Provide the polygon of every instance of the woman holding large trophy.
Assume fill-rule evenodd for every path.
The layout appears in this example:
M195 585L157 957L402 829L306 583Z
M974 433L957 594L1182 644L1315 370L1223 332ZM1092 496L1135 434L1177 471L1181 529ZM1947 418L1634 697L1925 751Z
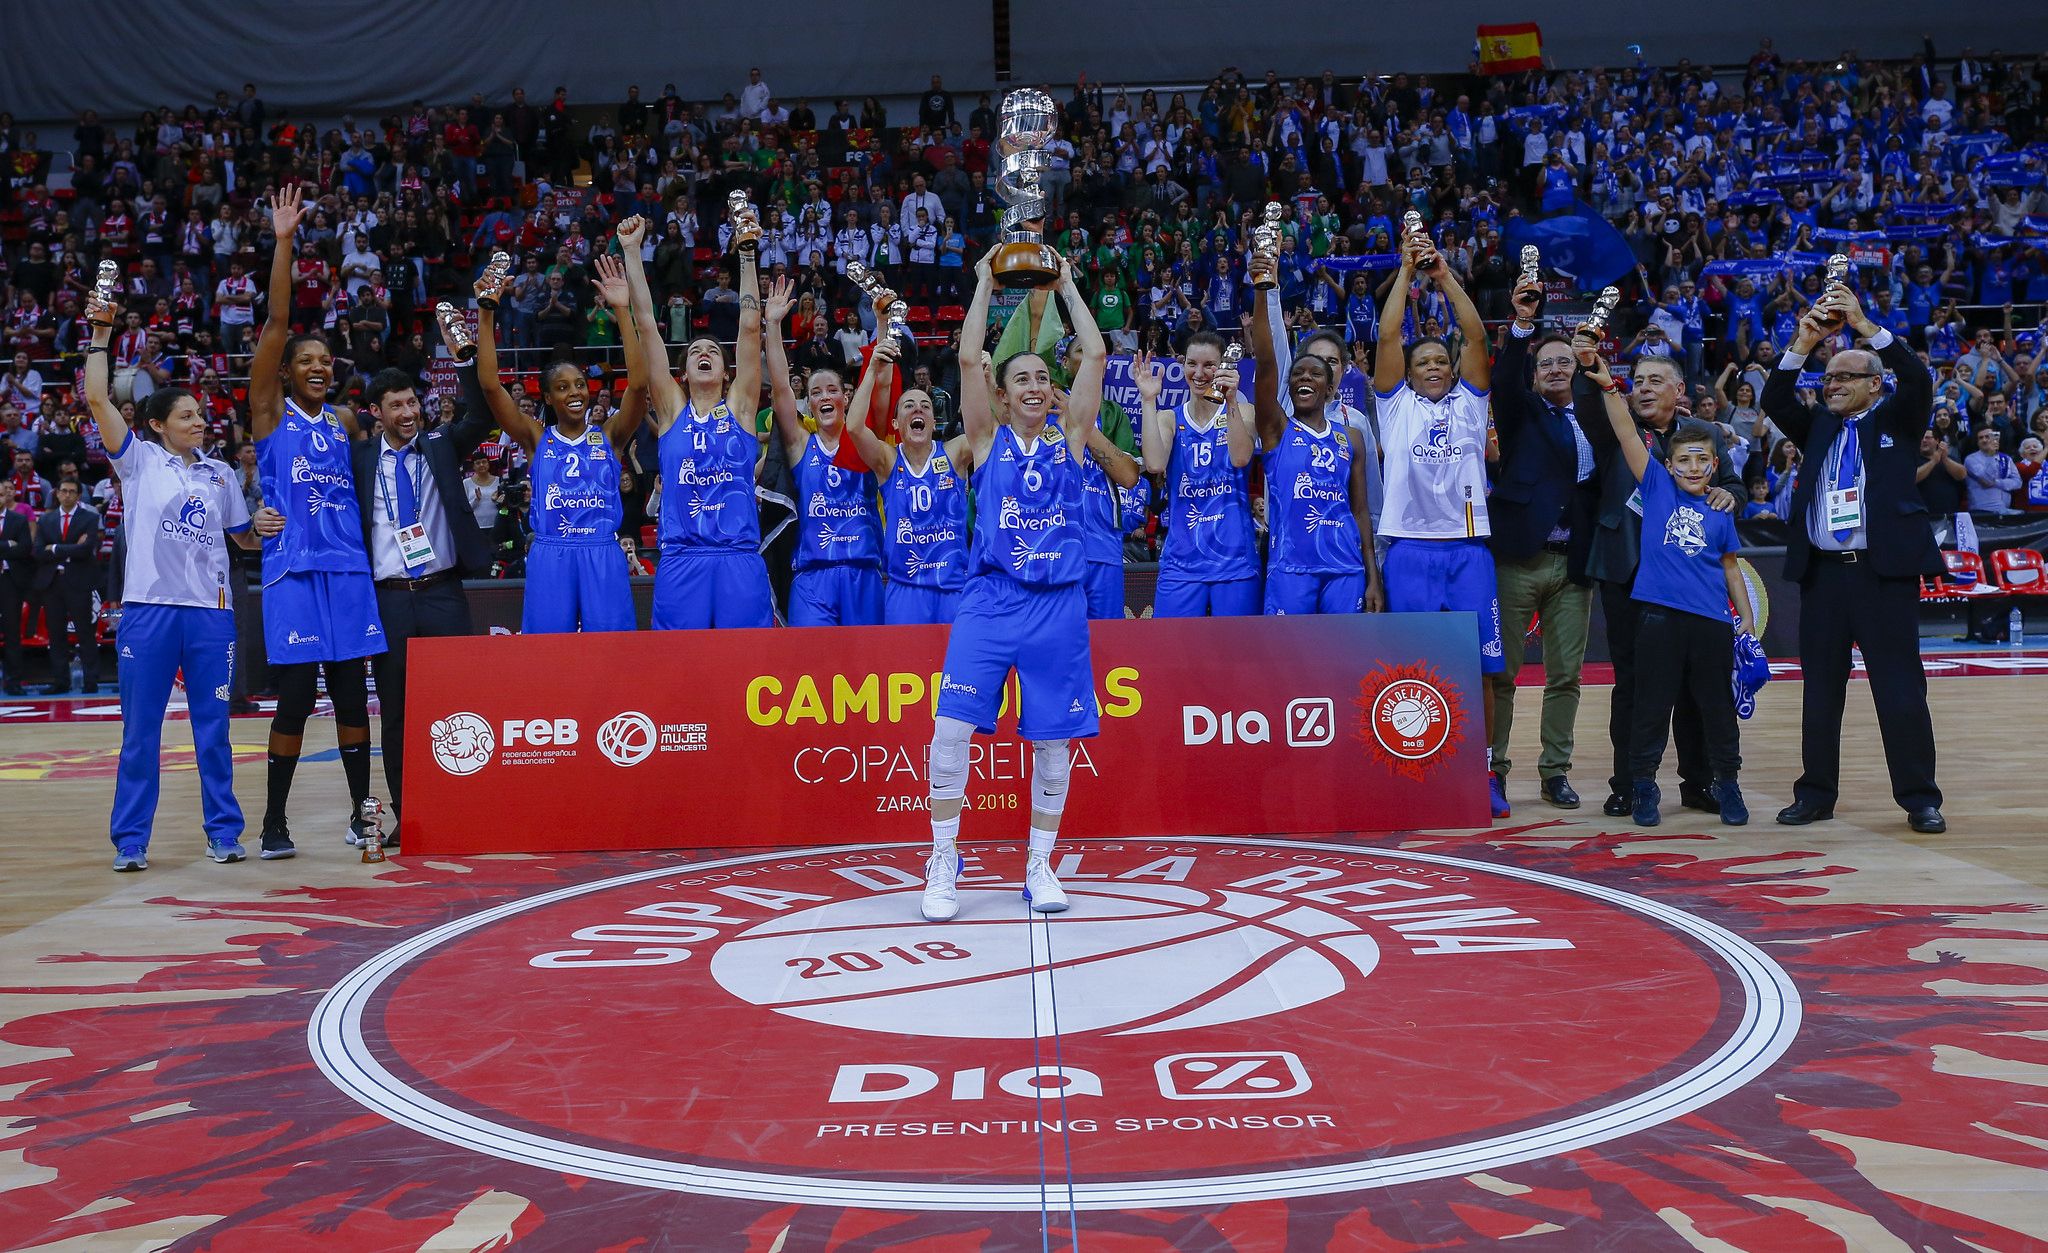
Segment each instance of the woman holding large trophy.
M993 734L1004 688L1014 670L1020 686L1019 736L1032 742L1031 817L1023 895L1035 911L1058 912L1068 901L1049 863L1066 801L1073 740L1098 734L1085 598L1083 452L1099 435L1095 421L1102 399L1106 349L1064 260L1052 271L1075 328L1080 363L1057 423L1051 420L1057 394L1050 361L1029 349L963 369L961 410L971 462L976 514L969 556L969 575L949 639L930 752L932 851L928 860L923 913L935 922L957 914L956 879L962 864L956 846L974 732ZM1003 105L1000 138L1004 167L997 184L1009 203L1003 243L976 265L977 285L965 321L970 352L985 332L992 288L998 280L1021 286L1043 283L1048 253L1030 225L1044 213L1042 148L1054 121L1049 98L1036 91L1013 93Z

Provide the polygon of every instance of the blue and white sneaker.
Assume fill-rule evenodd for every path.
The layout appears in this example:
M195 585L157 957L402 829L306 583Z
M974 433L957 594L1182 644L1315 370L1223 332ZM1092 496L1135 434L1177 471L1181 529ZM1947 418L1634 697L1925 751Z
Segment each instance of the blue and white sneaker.
M215 862L223 864L240 862L246 859L246 854L239 840L208 840L208 856Z
M1498 772L1489 772L1489 788L1490 810L1493 819L1502 819L1510 817L1512 812L1509 802L1505 794L1504 780Z
M1027 858L1023 896L1034 911L1045 913L1062 912L1069 908L1069 902L1061 884L1050 867L1045 854L1032 853Z
M939 848L935 847L927 859L926 884L922 902L922 914L928 921L945 921L957 916L958 908L956 883L963 861L954 847Z
M113 861L113 870L117 872L133 872L146 870L148 866L144 846L137 844L128 844L120 846Z

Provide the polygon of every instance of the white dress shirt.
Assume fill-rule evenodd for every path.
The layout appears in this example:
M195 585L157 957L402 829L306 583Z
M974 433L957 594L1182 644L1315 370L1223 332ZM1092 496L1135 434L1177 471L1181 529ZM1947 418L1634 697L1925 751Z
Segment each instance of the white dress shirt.
M419 518L434 549L433 559L408 572L397 544L397 450L380 435L377 468L377 484L371 503L371 554L374 579L422 578L455 565L454 540L440 496L428 466L421 441L417 438L405 446L413 451L406 459L414 483Z

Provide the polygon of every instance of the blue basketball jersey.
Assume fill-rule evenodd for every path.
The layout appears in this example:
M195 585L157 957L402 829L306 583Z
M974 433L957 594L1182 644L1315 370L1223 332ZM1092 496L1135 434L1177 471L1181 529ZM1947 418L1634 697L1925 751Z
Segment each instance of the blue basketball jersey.
M724 400L700 418L688 404L658 440L664 484L658 531L662 548L703 549L755 552L759 549L759 526L754 497L754 474L760 446L751 424L738 422Z
M266 586L286 573L370 573L361 515L355 491L347 434L328 405L313 415L287 397L281 423L258 442L259 472L264 502L285 516L285 530L263 541L263 580Z
M1246 468L1231 465L1226 420L1219 413L1206 432L1192 425L1184 404L1175 409L1175 434L1166 473L1167 523L1161 551L1161 570L1200 581L1227 581L1257 576L1257 557Z
M537 538L552 539L609 538L615 536L623 520L619 459L602 430L590 426L581 439L571 440L562 437L554 426L545 426L531 462L532 498L529 517Z
M1082 482L1084 490L1083 527L1083 546L1087 561L1093 564L1123 564L1119 488L1109 479L1106 471L1090 452L1084 450L1081 458Z
M971 544L971 574L999 574L1028 585L1053 586L1077 584L1085 574L1083 475L1057 426L1047 422L1033 448L1028 450L1008 426L998 426L988 459L973 470L976 514Z
M1262 454L1268 502L1268 524L1272 539L1270 567L1299 573L1345 573L1363 570L1360 532L1350 507L1350 471L1353 452L1344 425L1330 421L1319 435L1297 420L1289 422L1276 447Z
M899 447L895 466L883 487L883 504L887 520L888 550L887 574L891 584L957 590L965 584L968 564L968 495L965 483L943 450L933 451L922 473L911 471L908 458Z
M880 520L875 505L875 478L870 472L849 470L836 464L813 433L792 469L799 500L800 534L793 564L799 570L823 565L850 564L879 568L881 564Z

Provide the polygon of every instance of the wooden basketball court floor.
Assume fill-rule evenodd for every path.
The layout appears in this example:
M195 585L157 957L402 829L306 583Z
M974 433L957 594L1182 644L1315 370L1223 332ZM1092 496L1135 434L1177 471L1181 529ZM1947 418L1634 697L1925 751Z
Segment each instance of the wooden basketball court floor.
M918 1017L968 978L828 1002L753 982L735 941L708 963L546 974L530 951L652 953L656 935L583 928L635 916L598 903L715 890L740 914L778 887L803 898L817 942L749 929L769 965L859 975L879 957L826 952L876 916L835 928L822 858L730 852L397 860L366 867L340 839L345 792L333 760L303 764L294 801L297 860L216 867L203 857L187 723L169 726L164 801L146 874L112 875L105 830L118 728L85 724L0 727L0 1242L4 1249L1081 1249L2040 1249L2048 1245L2048 861L2042 834L2048 676L1931 683L1949 833L1914 836L1890 801L1867 690L1851 687L1838 820L1797 830L1771 823L1798 771L1798 682L1772 683L1743 735L1750 827L1679 809L1667 757L1665 824L1649 832L1599 814L1607 689L1588 687L1579 720L1581 810L1555 811L1535 798L1536 691L1519 694L1512 817L1486 830L1335 837L1302 845L1177 843L1139 850L1142 832L1073 832L1076 909L1047 923L1016 913L1007 890L967 894L1018 959L981 983L984 1027ZM1183 973L1130 954L1159 932L1212 866L1325 928L1386 886L1313 889L1402 867L1477 896L1495 869L1507 923L1465 937L1572 935L1574 951L1471 956L1398 941L1380 913L1372 957L1329 943L1293 985L1274 972L1162 1010L1180 991L1097 1021L1079 970L1092 961L1134 1002ZM1714 1088L1646 1113L1641 1099L1770 1023L1777 1032ZM911 926L882 929L864 952L938 970L953 947ZM263 720L235 720L238 790L253 818L261 803ZM1121 910L1138 946L1091 943L1090 914ZM401 947L545 897L551 904L447 937L393 965ZM914 815L901 850L848 855L847 864L917 869ZM830 1098L793 1078L821 1051L840 1065ZM467 1138L420 1111L453 1109L499 1138ZM1207 1015L1177 1036L1156 1034L1166 1013ZM1016 859L1006 844L986 847L994 884ZM1580 1134L1584 1117L1626 1108L1629 1120ZM1197 1051L1125 1057L1148 1038ZM434 1099L379 1101L371 1079ZM1238 1103L1173 1103L1206 1086ZM307 752L332 746L316 723Z

